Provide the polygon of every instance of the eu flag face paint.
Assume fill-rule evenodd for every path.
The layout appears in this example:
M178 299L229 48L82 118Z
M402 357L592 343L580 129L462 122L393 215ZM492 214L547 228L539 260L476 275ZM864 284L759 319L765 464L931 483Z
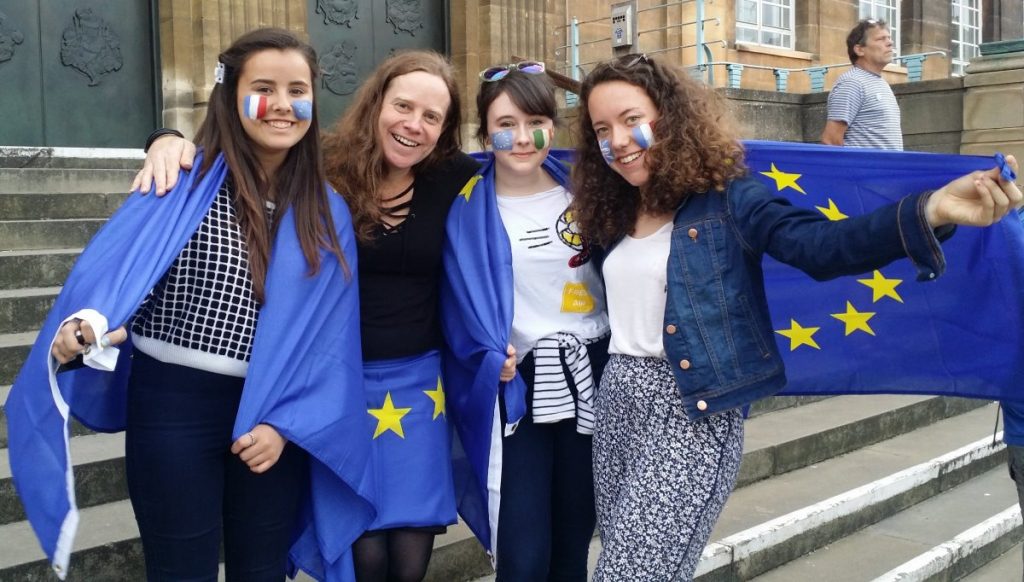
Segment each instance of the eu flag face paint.
M295 118L300 121L306 121L311 119L313 115L313 103L309 100L294 100L291 104Z
M492 147L495 151L511 151L514 147L515 130L508 129L492 133L490 136Z
M612 164L615 160L615 157L612 151L610 140L599 140L599 147L603 157L608 164Z
M255 121L265 117L268 109L268 98L264 95L249 95L244 98L243 106L245 116L250 119Z

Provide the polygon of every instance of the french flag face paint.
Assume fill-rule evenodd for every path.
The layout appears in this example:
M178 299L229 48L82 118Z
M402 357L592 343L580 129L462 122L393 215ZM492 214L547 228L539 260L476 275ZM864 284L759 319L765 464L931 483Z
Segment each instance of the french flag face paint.
M537 150L542 150L550 146L553 140L553 129L549 128L545 128L541 129L534 129L531 136L534 144Z
M248 95L244 98L243 105L243 111L246 117L255 121L264 118L268 110L268 98L264 95Z
M649 149L654 143L653 130L650 123L642 123L632 128L632 135L636 144L643 149Z
M514 147L515 130L508 129L492 133L490 136L492 147L494 151L511 151Z
M309 100L295 100L291 103L295 119L302 121L310 120L313 115L313 103Z

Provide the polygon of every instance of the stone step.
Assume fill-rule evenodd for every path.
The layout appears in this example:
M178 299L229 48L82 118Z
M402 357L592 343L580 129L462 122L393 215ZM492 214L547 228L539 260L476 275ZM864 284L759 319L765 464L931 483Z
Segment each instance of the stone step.
M76 193L70 194L32 193L30 194L0 194L0 216L7 220L60 219L83 218L108 218L128 197L128 193Z
M851 447L866 446L882 438L889 438L918 427L913 421L926 423L948 416L949 411L975 405L976 401L924 396L884 396L867 398L844 395L813 404L817 409L811 413L834 420L834 425L819 428L824 442L815 442L814 435L798 429L798 419L804 417L799 408L791 408L749 421L747 425L747 443L741 473L740 486L770 477L774 471L793 470L803 458L809 465L826 453L830 442L836 448L836 455L841 454ZM103 472L77 484L77 489L92 488L119 492L124 479L122 460L120 464L111 466L110 472ZM108 448L103 453L91 452L93 456L80 460L76 452L78 438L72 438L72 461L76 464L94 462L95 455L101 454L105 460L123 457L123 445L116 439L89 440L89 450L93 451L105 443ZM0 487L0 524L20 518L20 505L11 487L5 490ZM878 420L894 413L901 415L907 422L889 424L887 428L879 428ZM78 494L82 507L87 506L86 499L107 499L84 491ZM72 426L72 435L88 432L82 427ZM2 508L19 506L18 513L5 512ZM845 438L837 437L836 431L850 433ZM779 427L791 427L787 432Z
M0 168L60 168L137 170L141 168L145 155L141 149L95 148L65 148L15 147L1 146L0 151ZM123 189L127 191L128 184Z
M954 580L959 579L998 558L1021 541L1024 536L1020 507L1015 502L1009 508L958 534L950 540L940 544L876 578L874 582L922 582L939 577Z
M938 420L986 406L986 400L909 395L872 395L868 396L838 396L760 416L747 421L743 461L738 479L738 487L760 480L814 464L928 425Z
M991 438L991 424L997 406L981 400L979 408L931 423L850 452L757 482L742 481L727 502L697 571L699 582L743 580L799 556L930 495L953 486L1002 462L1006 454L1001 447L992 447L978 439ZM849 432L859 433L886 414L867 414L867 410L889 399L892 409L915 415L906 405L918 397L873 395L869 396L841 396L747 420L745 428L745 449L741 475L750 475L748 465L761 451L782 450L806 439L806 432L821 429L807 426L810 418L830 419L833 426L846 426ZM591 545L590 566L592 573L601 547L596 536ZM883 484L892 474L919 468L896 483ZM879 505L873 489L888 490L887 501ZM952 458L936 461L949 451L959 451ZM916 406L935 406L927 396ZM851 496L847 492L859 486L862 490ZM861 424L849 421L857 417L866 418ZM478 582L493 581L493 576L481 578ZM960 399L941 399L953 404ZM827 576L806 580L828 580Z
M1018 543L993 560L962 578L962 582L1003 582L1020 579L1022 571L1022 553L1024 553L1024 544Z
M84 247L105 222L106 218L86 219L36 220L0 220L0 250L35 250L58 249L73 247Z
M57 287L32 287L27 288L8 290L0 290L0 329L7 333L27 332L39 329L61 288Z
M0 193L13 194L21 193L28 194L32 193L53 194L91 192L118 193L127 193L137 170L127 169L61 168L0 168Z
M69 569L68 582L101 581L117 581L132 582L145 579L144 565L137 527L129 501L125 500L80 510L80 522ZM42 581L55 580L52 570L28 522L22 521L0 526L0 539L5 540L0 546L0 581Z
M0 449L5 449L8 445L8 427L5 410L5 404L12 386L8 385L4 385L0 387ZM83 426L76 420L72 419L70 429L71 436L76 436L92 434L92 431Z
M76 483L76 500L80 508L84 508L126 499L127 495L124 466L124 433L113 434L93 434L75 437L70 440ZM25 520L24 510L17 496L12 479L8 456L4 454L0 459L0 525Z
M6 290L33 287L59 286L63 284L70 270L82 249L78 248L63 249L0 251L0 289Z
M920 580L933 578L893 578L890 569L918 556L939 544L955 539L957 535L988 517L996 515L1016 503L1016 491L1009 481L1005 466L998 466L969 481L935 496L825 547L755 578L759 582L784 582L819 579L824 573L831 582L848 582L868 580ZM954 580L960 577L951 562L949 569L943 568L937 571L943 580ZM1011 541L991 558L1013 545ZM971 561L967 560L960 564L965 568Z
M21 367L24 360L27 356L37 334L35 331L25 332L0 334L0 385L8 385L12 384Z
M752 418L775 411L810 404L824 400L832 396L775 396L761 399L752 404L748 414L748 418Z
M1003 445L993 446L991 428L997 406L990 403L984 407L928 425L902 435L736 490L730 498L712 534L712 543L706 548L697 572L701 581L748 579L843 538L851 533L971 479L1004 463L1006 454ZM764 428L750 425L751 432Z

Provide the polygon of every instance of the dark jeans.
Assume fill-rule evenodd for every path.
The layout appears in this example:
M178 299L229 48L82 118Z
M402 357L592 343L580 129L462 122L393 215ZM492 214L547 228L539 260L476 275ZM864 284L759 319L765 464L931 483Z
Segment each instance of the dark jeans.
M129 384L126 444L127 482L142 540L148 581L217 580L219 549L223 530L226 579L230 580L279 581L285 578L287 553L295 534L299 505L308 484L307 456L303 450L289 443L276 464L264 474L255 474L236 456L230 453L231 433L245 380L160 362L138 351L134 353Z
M497 578L498 582L587 581L587 553L596 525L591 452L591 436L577 433L575 418L554 423L534 424L528 411L513 435L503 438L501 493L497 546ZM608 339L588 346L596 388L607 359ZM532 401L534 365L532 353L526 356L517 370L527 384L527 404ZM570 374L566 374L571 390L577 393Z

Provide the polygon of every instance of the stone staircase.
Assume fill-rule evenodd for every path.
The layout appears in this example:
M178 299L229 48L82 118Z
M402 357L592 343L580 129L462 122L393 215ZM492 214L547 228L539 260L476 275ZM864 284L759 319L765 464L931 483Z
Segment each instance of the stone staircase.
M698 569L699 581L764 579L789 581L970 579L976 582L1020 577L1022 525L1014 489L1005 471L1005 449L991 443L995 405L981 401L920 396L847 396L828 398L776 398L757 403L748 422L740 484L727 505ZM0 150L0 402L6 401L9 388L43 318L81 247L118 205L140 159L140 152L100 150L100 158L88 151ZM82 518L68 580L136 581L144 579L140 544L124 481L123 435L95 434L73 425L72 451ZM0 454L0 582L55 580L24 515L13 488L6 454ZM493 579L487 558L462 524L437 539L427 579L432 582ZM7 447L7 422L0 407L0 447ZM595 560L600 544L595 537L590 558Z

